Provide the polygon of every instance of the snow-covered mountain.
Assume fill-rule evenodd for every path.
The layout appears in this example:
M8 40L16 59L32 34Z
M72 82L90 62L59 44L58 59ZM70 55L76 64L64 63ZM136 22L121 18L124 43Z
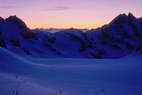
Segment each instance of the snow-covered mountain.
M37 29L38 30L30 30L22 20L15 16L10 16L9 18L5 19L4 19L0 17L0 46L5 48L18 54L24 56L28 56L46 58L77 58L119 58L133 53L134 54L138 54L142 53L142 19L134 17L130 12L128 15L124 14L121 14L114 19L108 24L101 27L101 28L89 30L85 32L81 30L72 28L70 29L64 29L58 32L53 33Z
M122 14L113 19L109 24L97 29L87 30L89 31L84 32L78 29L64 29L59 32L53 33L47 31L41 30L30 30L23 21L16 17L17 16L12 16L6 19L0 18L0 95L142 95L142 31L142 18L136 18L131 14L128 15ZM84 58L113 58L111 59L82 59ZM118 59L112 59L114 58L120 58Z

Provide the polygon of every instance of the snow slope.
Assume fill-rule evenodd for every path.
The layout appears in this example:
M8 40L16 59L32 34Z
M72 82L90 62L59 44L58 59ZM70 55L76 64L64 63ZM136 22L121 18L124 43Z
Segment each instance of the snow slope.
M142 95L142 68L142 56L128 56L124 58L116 59L61 59L47 59L41 58L43 59L31 58L24 58L17 55L8 50L1 48L0 49L0 85L0 94L5 95L60 95ZM11 94L13 93L19 93L17 94Z

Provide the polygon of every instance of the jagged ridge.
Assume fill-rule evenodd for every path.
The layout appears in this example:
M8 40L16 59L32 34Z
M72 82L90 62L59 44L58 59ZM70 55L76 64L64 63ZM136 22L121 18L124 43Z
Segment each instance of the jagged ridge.
M29 55L35 57L47 57L45 58L53 57L57 57L78 58L117 58L122 57L128 55L132 53L142 53L142 18L137 18L131 13L127 14L129 15L123 14L121 14L114 19L108 24L100 28L96 29L89 30L85 32L81 30L75 29L66 29L55 33L51 33L46 31L40 30L30 30L22 20L15 16L10 16L10 17L6 19L0 18L0 46L1 46L10 50L16 53L24 56Z

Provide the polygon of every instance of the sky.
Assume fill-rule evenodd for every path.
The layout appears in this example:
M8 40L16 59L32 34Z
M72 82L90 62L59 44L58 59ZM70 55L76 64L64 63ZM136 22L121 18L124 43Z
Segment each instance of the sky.
M121 13L126 13L131 12L137 17L142 17L142 0L0 0L0 16L7 18L7 17L12 15L16 15L24 21L27 25L29 27L33 29L34 28L83 28L88 28L88 29L92 28L96 28L108 23L115 17Z

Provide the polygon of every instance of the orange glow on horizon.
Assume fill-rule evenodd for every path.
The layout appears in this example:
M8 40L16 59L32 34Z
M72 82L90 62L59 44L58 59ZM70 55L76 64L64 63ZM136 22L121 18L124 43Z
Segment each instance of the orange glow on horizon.
M109 21L101 21L103 22L100 22L96 23L98 22L94 23L96 22L79 23L73 22L75 23L71 22L65 24L61 23L58 23L54 22L56 23L51 23L49 24L45 22L41 23L42 22L38 23L33 23L35 22L31 23L26 22L27 26L32 29L38 28L42 28L46 29L51 28L57 28L61 29L59 28L63 29L70 28L85 29L94 29L99 27L103 27L102 26L109 23Z
M51 28L64 28L62 29L71 28L84 29L92 29L96 28L101 27L107 23L103 23L101 24L95 25L97 24L91 25L86 25L88 26L82 25L76 25L72 26L70 25L66 25L62 26L64 25L58 26L60 25L45 25L47 24L43 25L39 24L38 26L38 24L34 25L36 24L28 25L27 26L32 29L39 28L46 28L44 29Z
M20 18L26 23L28 27L32 29L37 28L75 28L86 29L84 28L90 29L100 27L104 25L105 24L107 24L118 15L124 13L132 12L136 17L141 17L142 15L142 11L141 13L142 8L141 3L142 5L142 0L26 0L2 0L0 4L0 8L1 16L6 18L12 15L16 15Z

